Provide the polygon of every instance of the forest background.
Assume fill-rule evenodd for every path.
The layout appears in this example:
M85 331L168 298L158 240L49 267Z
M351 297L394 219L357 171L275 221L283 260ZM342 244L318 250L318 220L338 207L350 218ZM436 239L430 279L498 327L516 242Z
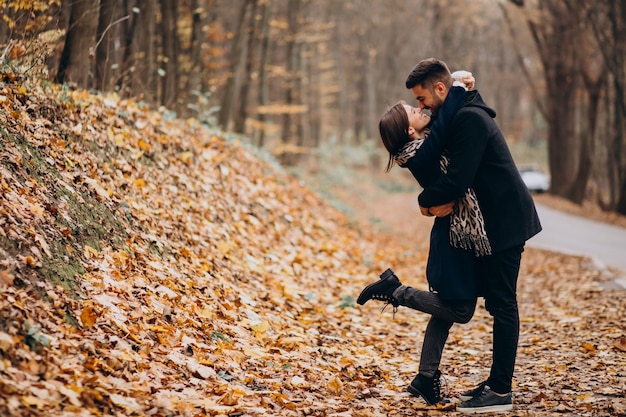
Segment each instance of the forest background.
M298 172L330 174L340 166L381 172L385 162L376 124L385 108L400 99L413 102L402 82L417 59L434 56L446 61L451 69L472 70L482 96L498 113L497 120L505 133L519 163L536 163L551 175L551 193L579 204L589 201L605 209L626 215L626 89L626 0L593 1L589 0L473 0L386 0L180 0L2 0L1 5L0 37L2 70L6 78L24 75L77 88L111 92L139 99L145 106L168 111L171 117L192 118L236 135L276 155L280 162Z
M418 58L434 55L475 73L480 91L496 109L518 163L535 162L552 173L552 194L535 197L598 204L618 219L624 198L623 115L624 2L546 1L270 1L0 0L0 415L307 416L360 417L454 414L455 403L433 408L406 392L420 359L419 341L429 317L406 309L380 311L381 304L356 305L355 296L390 265L406 284L424 288L430 220L408 207L415 202L416 184L399 169L384 175L385 153L375 132L379 115L399 98L412 101L402 84L406 73ZM623 317L626 306L623 287L614 285L618 272L599 267L588 259L528 247L519 277L521 326L513 417L626 416L626 336ZM480 383L490 363L491 319L481 304L471 322L451 333L442 365L450 398ZM322 189L348 193L347 206L361 208L369 223L391 221L392 233L349 216L293 173L318 181Z

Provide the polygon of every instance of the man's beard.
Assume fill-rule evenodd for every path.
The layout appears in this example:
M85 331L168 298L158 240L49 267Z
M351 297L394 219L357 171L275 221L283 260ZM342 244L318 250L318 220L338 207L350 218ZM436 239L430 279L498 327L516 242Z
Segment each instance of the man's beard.
M436 116L439 110L442 106L443 105L443 101L435 92L432 88L431 93L431 94L433 98L433 102L431 107L430 108L431 113Z

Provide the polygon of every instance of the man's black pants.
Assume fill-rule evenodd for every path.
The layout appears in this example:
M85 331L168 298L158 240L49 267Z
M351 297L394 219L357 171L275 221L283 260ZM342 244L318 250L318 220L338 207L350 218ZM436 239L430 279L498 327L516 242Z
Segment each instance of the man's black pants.
M520 326L516 292L521 259L524 248L523 244L486 256L477 258L477 276L480 295L484 297L486 309L494 319L493 328L493 354L491 371L487 383L494 392L501 393L507 393L511 391L511 387L519 337Z

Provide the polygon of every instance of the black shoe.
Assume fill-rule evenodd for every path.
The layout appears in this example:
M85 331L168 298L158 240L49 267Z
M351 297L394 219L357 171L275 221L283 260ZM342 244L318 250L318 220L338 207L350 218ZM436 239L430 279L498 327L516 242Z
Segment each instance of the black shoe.
M503 412L513 410L512 399L512 393L510 392L503 396L497 394L487 385L485 385L480 393L475 396L471 399L462 403L457 407L457 411L468 414L494 412Z
M462 401L468 401L475 397L477 395L481 393L483 389L487 384L487 381L483 381L475 388L471 390L466 391L461 394L459 398Z
M434 376L430 378L418 373L406 390L415 397L422 397L428 405L434 405L440 402L444 401L441 395L441 374L439 370L437 370Z
M385 301L396 309L399 305L398 300L393 296L393 292L402 284L391 269L388 269L380 275L380 280L366 286L357 299L357 304L362 305L372 299L381 301Z

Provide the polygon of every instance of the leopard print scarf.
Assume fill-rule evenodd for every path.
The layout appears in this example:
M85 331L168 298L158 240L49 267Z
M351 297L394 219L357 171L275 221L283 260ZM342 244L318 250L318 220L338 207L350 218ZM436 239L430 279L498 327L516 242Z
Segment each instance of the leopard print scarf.
M473 189L469 187L467 191L456 203L450 219L450 242L453 247L469 250L472 249L476 257L488 255L491 255L492 251L491 246L486 231L483 215L478 203L478 200ZM414 156L423 143L425 139L410 140L394 157L394 161L400 166L404 166L409 159ZM447 168L449 160L445 153L441 155L440 166L443 173L447 173Z

